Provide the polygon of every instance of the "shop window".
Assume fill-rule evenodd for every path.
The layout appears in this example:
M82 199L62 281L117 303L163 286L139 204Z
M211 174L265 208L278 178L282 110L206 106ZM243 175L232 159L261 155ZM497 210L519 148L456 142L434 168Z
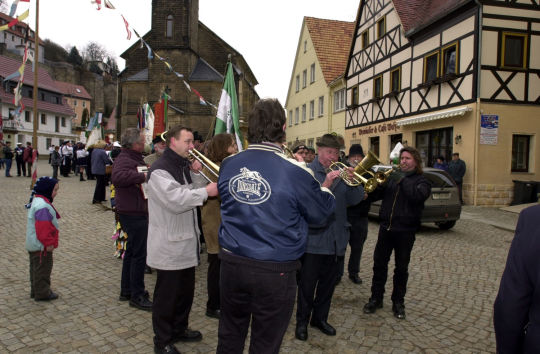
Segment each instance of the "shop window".
M358 86L354 86L351 91L351 105L353 105L354 106L359 104L359 90Z
M295 110L295 124L296 126L299 122L299 110L298 106Z
M383 77L384 76L380 75L376 77L375 76L373 83L373 98L381 98L383 94Z
M319 99L319 117L322 117L324 114L324 96L320 96Z
M402 142L402 134L392 134L394 135L390 135L390 151L394 151L393 150L397 144Z
M512 33L504 32L502 33L501 64L502 67L517 68L526 68L527 66L526 56L527 50L527 35L519 33Z
M396 93L400 91L401 89L401 67L399 67L390 71L390 81L391 79L390 86L391 84L390 91L392 93Z
M439 51L432 53L424 57L424 78L423 82L425 83L429 83L430 82L438 77L439 67Z
M303 104L302 107L302 123L306 122L306 104Z
M380 139L377 135L377 137L371 137L370 140L370 148L369 150L373 152L376 156L379 156L380 144Z
M309 117L311 117L308 119L312 120L314 119L315 113L315 104L314 100L311 100L310 103L310 113Z
M384 15L382 18L378 20L376 25L377 29L377 39L383 37L386 32L386 19Z
M458 44L457 42L446 46L442 49L442 75L445 76L458 74Z
M307 84L307 70L304 70L302 74L302 88L306 88Z
M46 116L45 114L41 114L40 119L41 119L41 123L42 125L46 125Z
M369 45L369 33L367 28L363 33L362 31L361 37L362 49L364 49L368 47Z
M512 135L512 153L511 172L529 172L529 161L531 142L531 136L527 135Z

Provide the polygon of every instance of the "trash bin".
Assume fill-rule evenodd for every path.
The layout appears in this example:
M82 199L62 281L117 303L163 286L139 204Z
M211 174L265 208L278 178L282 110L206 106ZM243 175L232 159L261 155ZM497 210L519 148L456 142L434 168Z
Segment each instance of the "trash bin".
M537 187L536 182L529 181L525 181L513 180L514 184L514 198L511 204L512 205L524 204L529 203L535 202L537 200L536 191Z

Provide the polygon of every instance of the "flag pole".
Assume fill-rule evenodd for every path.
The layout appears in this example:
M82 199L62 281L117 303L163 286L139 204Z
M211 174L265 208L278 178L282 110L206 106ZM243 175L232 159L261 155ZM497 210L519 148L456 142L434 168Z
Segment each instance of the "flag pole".
M39 0L36 0L35 40L34 57L34 68L35 66L34 75L33 100L33 111L34 115L33 120L33 128L32 145L33 149L32 160L32 171L28 171L31 175L31 183L30 188L32 190L37 177L37 159L38 139L37 135L38 125L38 113L37 109L38 89L38 75L39 67L38 63L39 59Z

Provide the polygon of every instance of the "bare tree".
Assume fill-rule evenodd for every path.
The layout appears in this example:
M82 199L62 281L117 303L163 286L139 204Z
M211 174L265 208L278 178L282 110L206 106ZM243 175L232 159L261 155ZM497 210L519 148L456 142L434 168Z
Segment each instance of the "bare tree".
M96 42L89 42L83 49L82 54L85 62L104 62L106 58L110 56L107 51L103 46Z
M0 12L2 12L6 13L8 9L8 7L7 0L0 0Z

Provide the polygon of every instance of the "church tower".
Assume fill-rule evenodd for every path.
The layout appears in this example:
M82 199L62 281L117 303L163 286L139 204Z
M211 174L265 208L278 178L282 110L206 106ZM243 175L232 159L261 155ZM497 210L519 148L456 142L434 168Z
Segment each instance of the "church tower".
M155 49L191 49L196 52L198 51L198 25L199 21L198 16L199 4L199 0L152 0L152 20L151 24L152 42L158 44Z

